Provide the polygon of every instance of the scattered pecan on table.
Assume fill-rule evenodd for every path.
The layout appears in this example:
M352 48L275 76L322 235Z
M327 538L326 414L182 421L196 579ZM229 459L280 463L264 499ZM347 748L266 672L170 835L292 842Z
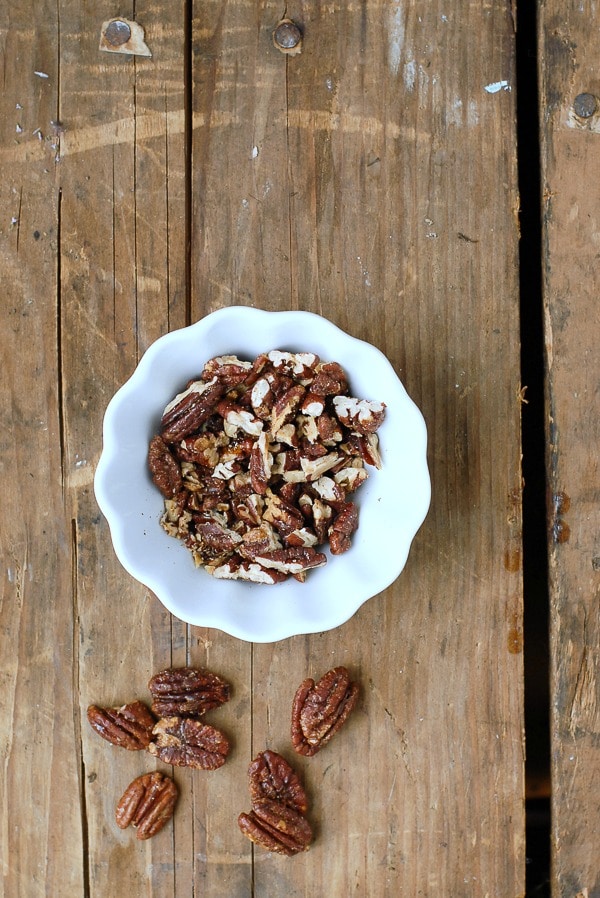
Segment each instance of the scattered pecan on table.
M251 811L238 816L238 825L242 833L254 843L270 851L291 856L308 849L312 839L312 829L305 815L308 803L304 790L296 773L284 758L274 751L267 750L258 755L250 765L248 771L251 802Z
M209 359L197 380L193 380L164 408L160 432L149 442L148 463L153 481L165 499L165 510L160 522L167 533L183 541L196 562L215 577L271 584L293 577L303 583L309 570L324 565L328 558L321 550L327 543L333 556L347 551L358 524L358 510L351 496L368 477L365 465L381 468L377 431L385 417L385 403L351 397L345 370L336 362L322 362L315 353L272 351L249 362L230 355Z
M117 824L122 830L132 824L136 829L137 839L144 840L153 836L163 828L173 815L175 806L178 796L178 788L172 779L159 771L139 776L127 787L117 806L115 815Z
M166 717L174 715L185 716L202 716L208 711L216 708L227 702L230 696L230 685L217 675L205 669L199 668L184 667L165 669L152 676L147 686L153 697L152 709L157 716Z
M132 751L147 749L152 739L152 733L156 720L148 707L142 701L135 701L118 708L103 708L93 704L88 707L87 716L89 722L94 731L111 744L119 746Z
M218 769L224 764L230 748L227 738L218 730L200 720L187 717L173 716L160 719L153 729L153 740L148 747L148 751L165 763L177 766L208 770Z
M307 756L314 756L342 726L355 706L358 698L359 688L357 683L351 682L348 670L341 665L329 671L316 683L311 677L304 680L297 689L292 706L291 739L295 752Z

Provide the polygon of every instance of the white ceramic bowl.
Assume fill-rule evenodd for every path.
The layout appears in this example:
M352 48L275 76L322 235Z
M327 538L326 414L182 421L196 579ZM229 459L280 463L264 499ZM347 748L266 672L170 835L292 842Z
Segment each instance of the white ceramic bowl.
M426 427L421 413L406 392L386 357L377 348L350 336L319 315L297 311L269 312L246 307L228 307L210 314L196 324L167 334L150 346L134 372L109 403L104 419L103 449L95 475L95 497L109 524L116 556L131 575L152 590L171 613L192 625L217 628L247 641L271 642L294 635L329 630L347 621L366 600L382 591L400 574L406 562L411 541L426 516L430 500L430 482L426 459ZM382 469L368 468L370 476L352 497L359 506L359 529L353 536L351 549L343 555L329 557L325 566L309 571L305 584L292 579L272 586L217 579L195 566L190 552L159 525L164 500L152 482L147 467L148 443L158 431L163 409L191 378L197 377L208 358L231 353L250 360L270 349L314 352L324 361L338 361L348 374L352 396L386 402L386 418L379 431Z

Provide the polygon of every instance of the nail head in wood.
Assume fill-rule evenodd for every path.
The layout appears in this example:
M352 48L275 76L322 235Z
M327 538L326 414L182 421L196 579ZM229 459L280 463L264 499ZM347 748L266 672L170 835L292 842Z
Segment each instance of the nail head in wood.
M592 93L584 92L576 96L573 102L573 107L575 114L581 118L589 118L596 112L597 104L597 99Z
M127 22L120 20L113 20L108 25L105 31L105 37L107 42L112 46L116 47L124 44L131 38L131 29Z
M273 32L273 41L276 48L282 52L289 55L294 55L301 52L302 44L302 33L299 27L292 20L286 19L282 19L275 28Z

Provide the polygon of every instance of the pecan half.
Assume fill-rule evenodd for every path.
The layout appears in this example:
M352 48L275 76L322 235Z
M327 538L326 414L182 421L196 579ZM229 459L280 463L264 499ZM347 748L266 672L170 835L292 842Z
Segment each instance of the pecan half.
M266 798L271 799L294 809L303 815L306 811L308 806L307 797L297 774L286 760L276 752L271 750L266 750L258 754L250 765L248 771L251 802L253 807L262 800Z
M132 751L137 751L147 748L152 738L152 732L156 720L146 705L141 700L124 705L119 708L103 708L93 704L87 708L87 718L94 731L111 744L119 746Z
M208 770L217 769L224 764L230 748L228 740L221 732L199 720L177 716L172 716L158 721L153 731L155 739L148 747L148 751L165 763L177 766Z
M292 708L291 739L295 752L307 756L312 756L318 752L341 727L355 706L359 692L358 684L350 681L348 670L341 666L328 671L317 683L311 678L306 679L298 688L294 697Z
M216 674L201 668L184 667L166 669L159 672L150 679L148 687L153 697L152 710L160 717L201 715L227 702L230 696L230 685Z
M150 441L148 456L148 463L152 476L152 480L165 498L171 498L181 489L183 484L180 466L161 437L157 435Z
M163 828L173 815L178 795L178 788L172 779L159 771L139 776L127 787L116 808L115 816L117 825L123 830L132 824L137 830L136 835L138 839L145 840L153 836Z
M241 832L253 842L269 851L291 856L303 851L307 850L312 840L312 831L310 825L304 816L293 808L271 799L263 799L256 802L249 813L241 813L238 818L238 824Z

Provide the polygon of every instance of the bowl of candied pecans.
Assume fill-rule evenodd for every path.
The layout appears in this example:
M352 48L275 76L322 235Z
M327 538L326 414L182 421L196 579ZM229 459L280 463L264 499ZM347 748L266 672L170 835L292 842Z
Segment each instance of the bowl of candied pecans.
M426 455L427 435L423 416L408 395L387 358L378 348L351 336L320 315L298 311L270 312L236 305L213 312L195 324L166 334L149 347L133 374L110 401L103 422L103 447L94 482L97 501L108 522L115 553L127 572L154 592L172 614L193 625L216 628L247 641L271 642L291 636L332 629L348 620L365 601L386 589L403 570L413 538L425 518L431 497Z

